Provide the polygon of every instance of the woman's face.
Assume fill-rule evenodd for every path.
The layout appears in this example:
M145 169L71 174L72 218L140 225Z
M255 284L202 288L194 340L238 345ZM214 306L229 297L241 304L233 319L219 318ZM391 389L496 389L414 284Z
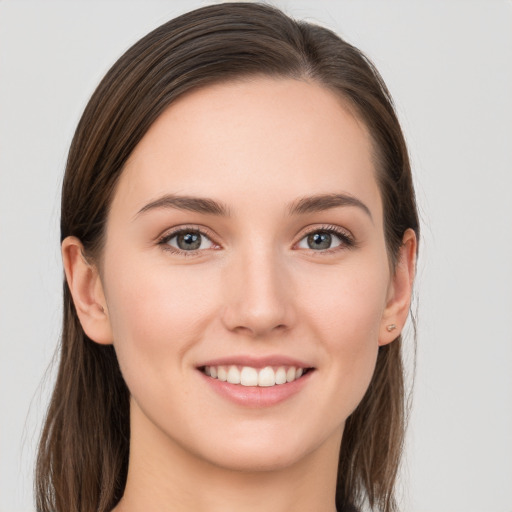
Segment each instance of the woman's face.
M345 421L361 400L373 374L379 344L392 341L385 328L394 289L385 246L382 205L376 180L370 140L365 128L333 93L314 83L296 80L259 78L206 87L180 98L157 120L134 151L121 176L109 214L101 272L103 288L114 346L131 395L132 436L145 444L158 443L158 451L175 450L218 466L236 469L275 468L289 465L324 447L339 445Z

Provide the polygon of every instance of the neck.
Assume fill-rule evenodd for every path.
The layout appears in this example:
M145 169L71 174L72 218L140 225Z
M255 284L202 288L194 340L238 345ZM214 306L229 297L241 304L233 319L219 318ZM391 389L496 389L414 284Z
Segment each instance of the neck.
M193 454L172 440L146 418L138 418L135 422L132 414L129 470L124 496L113 512L138 512L144 510L158 510L164 512L226 512L242 510L246 512L290 512L308 512L315 510L326 512L335 512L335 497L338 457L341 439L341 432L329 438L315 450L291 465L269 469L240 471L221 467Z

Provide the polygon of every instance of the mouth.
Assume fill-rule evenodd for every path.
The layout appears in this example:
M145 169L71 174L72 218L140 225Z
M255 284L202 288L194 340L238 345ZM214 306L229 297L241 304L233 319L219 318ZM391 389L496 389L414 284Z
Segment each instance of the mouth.
M242 366L241 365L206 365L198 368L201 372L212 379L231 384L249 387L258 387L265 388L289 384L303 378L315 369L311 367L291 366L265 366L260 368L249 366Z

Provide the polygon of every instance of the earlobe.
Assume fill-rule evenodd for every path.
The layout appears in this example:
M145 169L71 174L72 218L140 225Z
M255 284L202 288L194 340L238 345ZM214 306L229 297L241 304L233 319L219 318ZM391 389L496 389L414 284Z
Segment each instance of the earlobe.
M402 245L398 256L398 260L394 274L391 279L385 310L382 318L379 336L379 345L382 346L390 343L398 337L402 331L408 316L416 267L416 261L417 241L415 232L411 229L407 229L404 234Z
M113 339L103 287L97 267L86 260L82 243L75 237L67 237L62 243L62 256L66 278L80 322L87 336L92 340L100 344L111 344Z

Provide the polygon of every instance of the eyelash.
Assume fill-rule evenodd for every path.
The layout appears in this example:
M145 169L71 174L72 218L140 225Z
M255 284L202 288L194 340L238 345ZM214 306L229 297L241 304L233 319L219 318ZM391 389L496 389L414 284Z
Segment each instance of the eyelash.
M353 236L343 229L334 225L324 225L306 232L303 234L297 243L300 243L302 240L310 235L317 233L325 233L336 236L340 241L340 245L338 246L323 250L317 250L309 249L310 253L316 256L329 255L344 250L356 248L357 244Z
M197 226L185 226L165 234L158 239L157 244L161 246L163 250L186 257L194 256L203 251L212 249L191 250L187 251L178 249L169 245L168 246L168 242L175 237L181 234L186 233L198 233L203 236L212 242L213 245L219 245L212 241L214 237L208 232L202 228Z
M310 235L317 233L325 233L336 236L341 242L339 246L323 250L316 250L310 249L308 250L316 256L319 256L357 247L357 244L353 237L344 230L334 225L324 225L303 233L299 241L294 246ZM163 250L186 257L195 256L204 251L209 249L199 249L186 251L174 248L167 243L179 234L194 232L206 237L212 244L217 245L213 240L212 235L202 228L197 226L185 226L164 235L158 239L157 244L161 246Z

